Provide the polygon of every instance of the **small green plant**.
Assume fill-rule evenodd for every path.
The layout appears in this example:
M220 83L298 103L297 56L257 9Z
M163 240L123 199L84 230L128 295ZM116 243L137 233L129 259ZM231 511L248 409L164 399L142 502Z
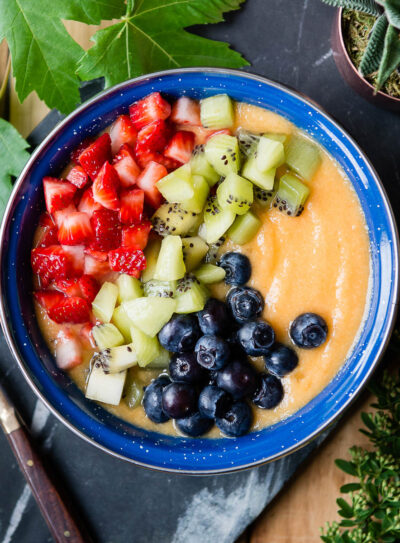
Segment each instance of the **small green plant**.
M399 0L321 0L325 3L335 7L342 7L348 10L362 13L372 17L373 24L371 29L368 33L366 46L358 64L358 69L363 77L374 75L373 80L377 90L381 89L394 71L400 67L400 38L399 34L400 24L400 4Z

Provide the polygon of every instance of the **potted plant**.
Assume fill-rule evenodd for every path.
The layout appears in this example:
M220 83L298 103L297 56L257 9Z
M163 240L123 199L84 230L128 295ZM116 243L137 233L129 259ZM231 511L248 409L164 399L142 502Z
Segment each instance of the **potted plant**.
M332 45L335 61L340 72L344 78L354 90L367 99L378 105L400 112L400 2L396 0L321 0L328 4L340 8L334 21L332 35Z

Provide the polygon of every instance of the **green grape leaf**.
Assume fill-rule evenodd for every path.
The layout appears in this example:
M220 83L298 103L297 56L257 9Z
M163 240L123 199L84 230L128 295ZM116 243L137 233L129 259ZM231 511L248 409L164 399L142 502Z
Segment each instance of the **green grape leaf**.
M26 150L29 146L27 142L23 139L15 128L5 120L0 118L0 218L2 217L12 189L12 176L17 178L29 157L29 154Z
M399 31L391 25L389 25L386 33L382 57L379 68L377 79L377 88L379 90L391 74L400 64L400 42Z
M388 25L388 22L386 17L383 13L376 21L372 29L370 37L359 67L360 74L364 76L368 75L378 70L382 56L384 47L385 37Z
M321 0L325 3L334 7L341 7L347 9L356 11L360 11L370 15L378 16L380 15L380 11L374 0Z
M386 14L390 24L395 27L395 28L400 29L400 0L385 0L385 1L384 5Z
M106 87L145 73L171 68L198 66L214 66L238 68L249 64L240 54L230 49L229 44L203 38L187 32L185 28L198 24L217 23L223 20L223 13L238 9L244 0L140 0L127 3L127 14L117 23L107 28L98 31L92 38L94 44L81 58L77 73L82 79L87 80L104 76Z

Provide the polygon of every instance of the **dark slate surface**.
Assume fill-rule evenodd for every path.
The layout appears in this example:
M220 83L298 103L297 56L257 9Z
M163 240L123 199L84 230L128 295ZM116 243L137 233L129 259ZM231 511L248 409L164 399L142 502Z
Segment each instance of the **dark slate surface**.
M35 397L23 380L3 340L0 340L0 381L6 385L18 408L42 447L44 460L58 473L61 482L81 511L97 543L151 543L161 541L167 543L231 543L284 486L299 465L322 440L276 463L249 471L230 475L197 478L151 472L110 457L84 442L61 425ZM370 157L383 180L396 210L400 210L400 155L399 151L400 131L399 117L392 113L379 110L359 97L343 82L336 69L330 47L330 34L333 11L316 0L248 0L242 11L229 16L226 24L198 30L205 36L228 41L238 48L252 63L250 70L288 85L316 100L352 134ZM52 541L4 438L0 433L0 543L43 543ZM38 142L59 118L55 112L33 134L33 141Z

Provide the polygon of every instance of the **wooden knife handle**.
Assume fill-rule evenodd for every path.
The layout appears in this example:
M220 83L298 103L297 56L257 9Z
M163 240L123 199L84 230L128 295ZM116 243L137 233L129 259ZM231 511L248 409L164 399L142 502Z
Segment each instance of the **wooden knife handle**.
M91 539L87 535L83 536L82 533L78 527L45 470L41 460L33 448L30 438L24 427L20 427L6 434L8 440L18 461L20 467L26 479L29 484L49 529L53 537L57 543L90 543Z

